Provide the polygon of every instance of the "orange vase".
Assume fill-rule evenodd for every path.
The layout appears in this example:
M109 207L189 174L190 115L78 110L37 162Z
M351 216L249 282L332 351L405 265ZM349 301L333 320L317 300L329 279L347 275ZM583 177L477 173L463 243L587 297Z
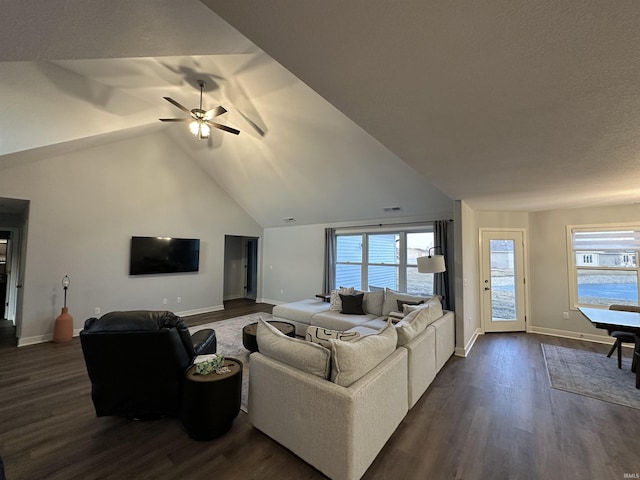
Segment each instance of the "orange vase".
M63 307L60 315L56 318L55 323L53 335L53 341L57 343L67 342L73 339L73 318L68 312L68 307Z

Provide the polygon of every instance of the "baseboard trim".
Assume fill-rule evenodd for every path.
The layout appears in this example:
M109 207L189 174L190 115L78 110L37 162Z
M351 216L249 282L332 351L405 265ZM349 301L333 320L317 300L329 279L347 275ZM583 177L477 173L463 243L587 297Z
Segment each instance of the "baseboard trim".
M266 303L274 305L279 305L288 303L292 303L290 302L284 301L280 301L268 299L261 299L261 303Z
M37 344L42 343L49 342L53 340L53 333L49 334L27 337L22 337L17 339L17 346L19 347ZM75 334L74 332L74 336L76 336Z
M482 330L479 328L477 328L465 346L461 348L457 346L454 351L454 355L461 357L467 357L474 345L478 337L483 334Z
M612 338L608 336L596 335L562 330L531 326L529 332L539 334L573 339L590 341L591 342L606 344L610 345L614 342Z
M212 306L195 309L178 312L175 312L175 315L182 317L201 314L209 313L224 310L224 305L218 305L216 306Z

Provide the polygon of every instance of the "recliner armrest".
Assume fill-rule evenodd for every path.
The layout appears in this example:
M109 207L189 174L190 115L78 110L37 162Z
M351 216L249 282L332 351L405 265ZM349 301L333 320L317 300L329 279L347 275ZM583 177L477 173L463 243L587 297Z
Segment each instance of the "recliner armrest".
M196 355L207 354L212 354L216 353L217 347L217 341L214 329L204 329L196 332L191 336L195 353Z

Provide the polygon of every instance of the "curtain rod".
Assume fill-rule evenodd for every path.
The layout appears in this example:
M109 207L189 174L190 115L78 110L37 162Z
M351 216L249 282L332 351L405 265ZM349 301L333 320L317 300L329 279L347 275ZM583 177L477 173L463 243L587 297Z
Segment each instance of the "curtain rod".
M386 224L378 223L380 224L361 225L357 225L338 227L334 227L334 230L339 230L361 228L365 228L376 227L380 228L385 227L404 226L419 225L424 225L440 221L452 222L454 219L447 219L445 220L429 220L418 222L410 222L392 223Z

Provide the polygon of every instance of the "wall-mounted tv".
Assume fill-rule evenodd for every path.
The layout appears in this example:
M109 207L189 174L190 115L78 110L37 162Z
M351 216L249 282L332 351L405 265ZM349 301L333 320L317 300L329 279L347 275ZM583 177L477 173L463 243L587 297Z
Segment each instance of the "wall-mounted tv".
M131 240L130 267L130 275L165 274L170 273L195 272L199 271L199 259L200 239L193 239L162 237L143 237L133 236Z

